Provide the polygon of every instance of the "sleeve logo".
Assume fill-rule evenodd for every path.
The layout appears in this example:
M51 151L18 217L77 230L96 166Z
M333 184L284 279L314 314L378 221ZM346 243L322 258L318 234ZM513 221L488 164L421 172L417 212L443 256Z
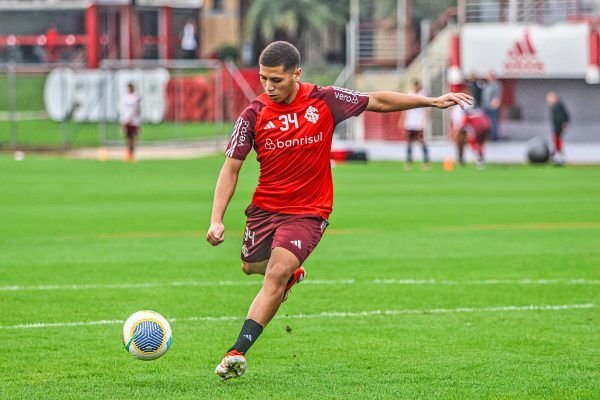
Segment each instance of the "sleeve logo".
M309 106L305 113L304 118L308 121L314 124L318 121L319 117L318 109L312 106Z
M364 96L367 94L356 91L348 89L337 87L333 87L334 91L335 98L339 100L347 102L353 104L358 104L359 100L359 96Z

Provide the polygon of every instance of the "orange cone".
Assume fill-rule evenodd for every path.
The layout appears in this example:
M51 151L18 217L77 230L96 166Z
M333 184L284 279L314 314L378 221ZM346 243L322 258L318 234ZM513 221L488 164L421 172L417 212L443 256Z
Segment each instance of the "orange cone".
M448 157L444 159L443 165L443 169L448 172L452 172L454 169L454 160L450 157Z

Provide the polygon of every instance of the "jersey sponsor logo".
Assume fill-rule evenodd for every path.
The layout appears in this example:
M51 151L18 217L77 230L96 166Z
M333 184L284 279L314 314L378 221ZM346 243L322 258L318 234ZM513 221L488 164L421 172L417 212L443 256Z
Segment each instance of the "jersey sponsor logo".
M308 121L314 124L318 121L319 117L318 109L312 106L309 106L305 113L304 118Z
M353 104L358 104L359 100L359 96L364 96L367 94L356 91L344 88L337 87L333 87L336 99L347 102Z
M323 134L324 133L320 132L312 136L307 136L300 138L290 139L286 140L274 139L266 139L264 146L265 150L271 150L287 148L308 145L324 141L323 140Z
M246 140L246 136L250 123L251 122L241 117L239 117L234 127L231 142L230 147L226 153L227 156L232 157L235 149L238 146L243 146Z
M270 121L265 125L265 129L268 130L268 129L272 129L276 128L276 125L272 122L274 121Z
M302 249L302 245L301 240L293 240L289 242L293 244L300 249Z

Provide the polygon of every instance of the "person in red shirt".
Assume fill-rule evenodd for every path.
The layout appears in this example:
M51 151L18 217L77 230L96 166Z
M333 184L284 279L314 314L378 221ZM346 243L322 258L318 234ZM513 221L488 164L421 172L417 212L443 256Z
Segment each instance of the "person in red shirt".
M486 140L490 132L491 127L491 123L484 111L478 108L463 110L463 115L456 129L457 133L456 138L459 160L460 165L464 165L464 147L468 142L477 158L476 165L479 169L484 167L484 148Z
M384 91L380 92L364 93L338 87L321 87L301 82L300 54L296 48L288 42L279 41L269 44L259 57L259 76L265 92L257 97L241 114L234 127L232 136L226 151L226 157L216 185L210 226L205 239L215 247L224 241L223 217L236 187L240 169L248 153L254 148L260 167L258 184L251 203L246 210L247 222L241 250L242 270L247 274L263 274L264 278L262 287L252 303L237 340L214 371L223 380L242 376L246 369L245 354L277 312L282 302L286 300L292 286L303 280L307 271L301 266L319 242L327 226L333 200L333 188L329 157L334 127L347 118L358 115L365 111L390 112L422 107L445 108L472 102L471 96L460 93L450 93L437 98L432 98Z

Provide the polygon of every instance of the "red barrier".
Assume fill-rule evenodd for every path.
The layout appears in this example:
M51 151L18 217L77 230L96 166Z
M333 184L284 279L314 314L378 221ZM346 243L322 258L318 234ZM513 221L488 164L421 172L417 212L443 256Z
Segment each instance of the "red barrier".
M404 131L399 125L400 121L403 116L401 112L382 113L368 112L364 112L364 119L365 139L372 140L387 140L398 141L405 140Z
M167 84L166 94L167 98L167 107L165 115L165 120L176 121L215 121L215 96L214 83L212 78L200 77L195 77L172 77Z

